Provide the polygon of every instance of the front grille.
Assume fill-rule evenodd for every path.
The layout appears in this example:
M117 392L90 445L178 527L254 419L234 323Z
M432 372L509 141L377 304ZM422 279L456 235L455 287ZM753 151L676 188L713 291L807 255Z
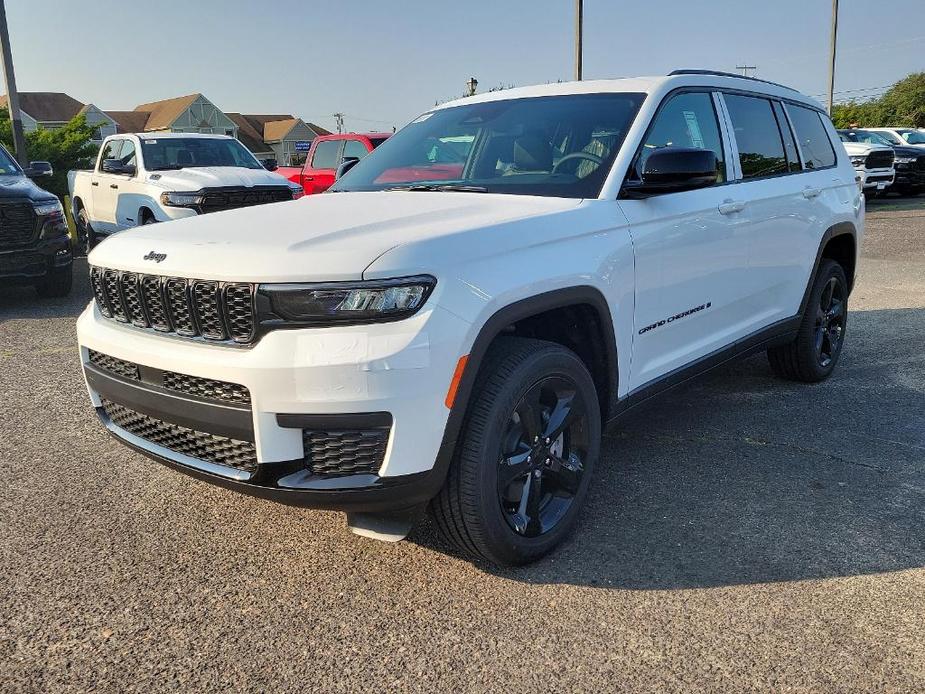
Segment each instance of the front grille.
M9 203L0 203L0 248L10 248L27 245L33 241L37 230L37 218L31 202L11 202Z
M32 276L44 274L46 267L45 259L40 254L27 251L13 251L15 252L0 253L0 274L9 275L17 275Z
M91 284L99 311L106 317L141 328L176 334L185 337L200 337L215 342L228 341L243 344L253 342L255 332L254 286L246 283L230 283L182 278L170 278L93 267L91 271Z
M170 423L138 412L104 398L101 403L107 416L114 425L149 442L183 455L207 462L253 473L257 468L255 443L238 440L198 431Z
M93 350L88 350L90 363L99 368L123 377L135 380L140 380L140 374L138 366L131 362L113 357Z
M925 171L925 156L921 156L916 159L914 167L916 171Z
M389 429L374 429L350 431L327 431L303 430L303 448L306 466L312 473L327 475L335 474L342 475L367 473L376 474L382 465L389 434Z
M262 187L256 188L229 189L218 191L204 191L198 210L201 214L271 203L292 200L292 192L287 188Z
M865 164L866 168L871 169L888 168L892 166L894 161L894 153L891 151L873 151L866 157Z
M244 386L220 380L186 375L173 372L165 371L163 375L163 386L168 389L207 399L244 404L249 404L251 400L248 389Z

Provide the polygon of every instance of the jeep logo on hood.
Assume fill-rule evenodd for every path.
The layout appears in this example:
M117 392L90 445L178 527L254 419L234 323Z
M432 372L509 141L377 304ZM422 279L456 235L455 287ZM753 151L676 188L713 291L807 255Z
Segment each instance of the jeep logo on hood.
M158 253L154 251L151 251L142 258L145 260L152 260L158 263L162 262L166 257L166 253Z

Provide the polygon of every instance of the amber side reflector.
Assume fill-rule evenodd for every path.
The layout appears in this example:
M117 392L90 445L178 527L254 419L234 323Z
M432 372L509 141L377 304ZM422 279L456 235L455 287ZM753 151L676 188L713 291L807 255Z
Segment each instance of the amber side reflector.
M463 355L458 361L446 396L445 403L447 408L452 409L460 382L466 366L469 356L470 355Z

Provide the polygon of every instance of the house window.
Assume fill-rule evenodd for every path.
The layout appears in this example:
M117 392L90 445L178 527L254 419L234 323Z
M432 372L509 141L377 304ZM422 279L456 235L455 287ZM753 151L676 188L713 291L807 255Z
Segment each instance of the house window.
M234 130L232 129L227 129L226 127L225 131L225 135L233 137L234 135Z

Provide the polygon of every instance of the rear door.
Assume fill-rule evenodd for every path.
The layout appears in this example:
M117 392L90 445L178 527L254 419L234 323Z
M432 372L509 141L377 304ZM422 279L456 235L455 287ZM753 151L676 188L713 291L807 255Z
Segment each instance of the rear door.
M715 152L720 181L711 187L653 196L640 200L620 200L620 205L629 222L636 265L636 285L633 346L630 380L630 390L646 385L735 341L746 332L750 313L742 287L743 274L747 271L748 238L742 200L736 199L735 168L730 162L728 135L717 112L718 98L708 90L685 90L669 95L659 109L631 168L630 177L637 176L650 152L667 147L692 147Z
M304 170L302 184L306 195L323 192L333 185L336 169L342 158L343 139L334 139L332 140L316 140Z
M795 314L794 297L797 286L802 284L799 295L805 287L803 272L807 255L815 256L815 248L810 250L817 220L812 211L812 183L806 179L790 124L782 105L778 100L761 95L723 92L723 101L733 135L741 176L736 186L737 196L748 201L742 216L747 223L749 273L743 278L742 290L751 309L747 332L754 332ZM819 232L814 239L822 238Z

